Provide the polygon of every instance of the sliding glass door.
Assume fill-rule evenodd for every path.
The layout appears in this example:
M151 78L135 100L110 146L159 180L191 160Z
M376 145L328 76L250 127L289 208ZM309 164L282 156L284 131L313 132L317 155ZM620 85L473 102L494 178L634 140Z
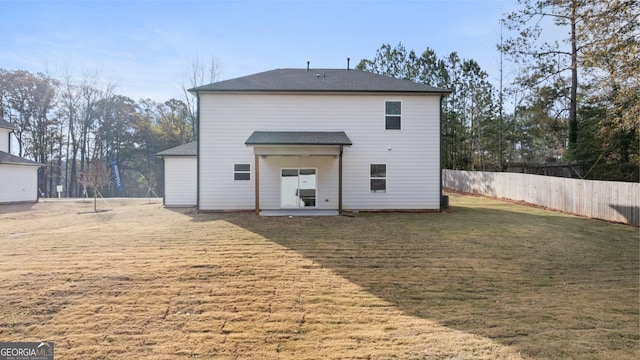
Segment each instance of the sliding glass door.
M281 169L281 206L284 208L295 208L316 207L316 169L307 169L302 168L298 169Z

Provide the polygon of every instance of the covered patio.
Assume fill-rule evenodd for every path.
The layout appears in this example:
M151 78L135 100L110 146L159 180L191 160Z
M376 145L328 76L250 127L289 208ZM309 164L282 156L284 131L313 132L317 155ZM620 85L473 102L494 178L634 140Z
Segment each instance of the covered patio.
M345 132L267 131L254 131L245 142L245 145L253 147L255 158L254 162L255 178L255 213L265 216L318 216L337 215L342 209L342 165L343 147L353 145ZM274 172L278 166L279 196L280 204L275 210L272 202L269 209L262 209L261 202L261 190L264 191L261 185L261 179L267 174L261 174L260 160L269 157L332 157L338 159L337 170L337 208L332 209L320 208L328 205L317 206L317 169L312 166L295 166L291 168L281 165L274 165L269 171L271 186L268 191L274 192ZM301 185L302 181L307 185ZM269 194L273 200L273 194ZM330 202L326 198L324 202Z

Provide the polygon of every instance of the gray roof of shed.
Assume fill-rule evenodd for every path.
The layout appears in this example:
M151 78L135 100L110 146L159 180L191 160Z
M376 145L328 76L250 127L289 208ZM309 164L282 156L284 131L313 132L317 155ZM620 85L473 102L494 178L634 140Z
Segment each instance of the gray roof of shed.
M311 132L289 131L254 131L245 142L246 145L352 145L351 141L348 137L345 132Z
M162 151L156 154L156 156L197 156L197 142L196 141L185 144L172 148Z
M1 119L0 120L0 128L13 129L17 129L17 127L5 120Z
M193 93L202 92L377 92L386 93L390 92L436 94L449 94L449 90L438 88L408 80L394 78L387 76L359 70L333 69L277 69L246 76L218 82L190 89Z
M38 166L42 166L43 164L38 163L31 160L19 157L8 153L3 151L0 151L0 164L21 165Z

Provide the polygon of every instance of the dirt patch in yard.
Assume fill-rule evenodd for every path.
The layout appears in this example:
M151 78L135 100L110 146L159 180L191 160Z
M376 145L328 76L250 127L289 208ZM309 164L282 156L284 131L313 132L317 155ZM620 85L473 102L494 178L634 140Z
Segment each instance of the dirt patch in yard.
M359 214L355 217L261 218L252 213L200 214L188 209L171 210L145 200L109 200L110 210L92 214L93 204L70 201L0 206L0 340L5 341L55 341L57 359L145 358L164 359L202 358L323 359L414 359L637 358L639 349L638 278L639 262L637 229L477 198L451 195L451 214Z

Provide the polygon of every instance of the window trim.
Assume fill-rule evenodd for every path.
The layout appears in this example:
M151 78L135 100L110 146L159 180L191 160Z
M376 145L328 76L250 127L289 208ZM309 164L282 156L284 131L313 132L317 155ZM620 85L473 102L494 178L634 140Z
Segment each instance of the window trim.
M251 164L249 163L234 163L233 166L233 181L251 181ZM237 170L236 166L247 166L249 170ZM249 178L245 179L241 178L237 178L237 175L240 175L247 174Z
M388 177L388 164L386 163L370 163L369 166L369 192L372 194L386 194L388 190L388 181L387 183ZM384 165L385 172L385 176L383 177L376 177L372 176L371 172L374 165ZM381 179L384 180L384 190L382 191L377 191L372 189L372 180L375 180L373 179L377 180Z
M402 101L400 100L385 100L384 107L384 121L385 131L398 131L402 130ZM399 114L393 114L387 113L387 104L389 103L399 103L400 105L400 109ZM397 118L398 120L398 128L392 128L388 127L388 123L387 122L388 118L392 118L390 117Z

